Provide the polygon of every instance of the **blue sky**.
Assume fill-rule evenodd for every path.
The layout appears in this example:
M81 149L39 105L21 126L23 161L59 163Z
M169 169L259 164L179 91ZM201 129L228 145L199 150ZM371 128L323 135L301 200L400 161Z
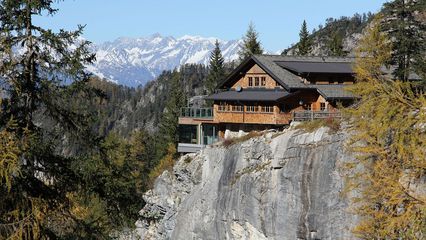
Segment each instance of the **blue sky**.
M302 21L306 19L309 29L318 28L318 24L324 24L326 18L331 17L350 16L357 12L361 13L370 11L377 12L386 0L253 0L217 0L211 1L199 0L67 0L56 5L60 11L54 16L37 19L37 23L55 30L62 28L69 30L75 29L78 24L87 24L84 37L93 42L97 43L114 40L119 37L139 37L146 36L156 33L178 37L185 35L198 35L208 37L215 37L226 40L237 39L241 38L244 34L250 21L254 22L264 49L271 51L282 50L298 40L298 34Z

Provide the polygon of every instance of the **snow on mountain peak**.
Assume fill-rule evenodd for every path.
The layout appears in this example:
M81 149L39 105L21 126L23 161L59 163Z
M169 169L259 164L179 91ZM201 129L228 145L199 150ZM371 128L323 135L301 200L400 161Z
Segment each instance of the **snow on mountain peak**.
M187 40L196 42L205 41L203 42L207 41L211 43L215 43L215 42L217 38L209 37L208 38L197 35L193 36L189 35L185 35L177 39L180 40Z
M96 53L97 61L87 69L100 77L107 77L120 84L134 87L140 85L144 85L147 81L152 80L160 74L164 70L170 70L185 64L208 64L211 50L213 49L216 38L210 37L194 36L186 35L179 38L175 38L170 36L162 36L158 32L147 37L135 38L122 37L110 42L101 43L93 46L92 50ZM223 55L226 61L232 61L237 59L240 41L236 40L227 41L218 39L221 45Z

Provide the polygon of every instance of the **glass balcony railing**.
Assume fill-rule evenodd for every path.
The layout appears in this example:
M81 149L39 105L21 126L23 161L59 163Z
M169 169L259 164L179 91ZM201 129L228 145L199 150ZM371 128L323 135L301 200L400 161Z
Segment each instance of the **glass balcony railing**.
M182 108L181 111L180 117L193 118L213 118L213 108L198 108L184 107L186 108Z

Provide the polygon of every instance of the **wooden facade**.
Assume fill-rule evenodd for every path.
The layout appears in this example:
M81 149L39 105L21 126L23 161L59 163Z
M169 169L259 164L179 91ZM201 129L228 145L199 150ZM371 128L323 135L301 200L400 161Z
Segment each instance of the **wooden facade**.
M280 88L282 89L281 85L276 81L269 75L259 66L255 64L236 82L232 85L231 89L236 89L238 85L240 87L241 87L245 89L250 88L260 88L269 89ZM264 80L264 84L262 84L262 80Z
M265 102L261 101L255 102L246 102L214 101L214 122L219 123L259 124L285 125L290 123L292 119L292 112L304 110L319 111L335 111L336 107L315 91L301 91L281 101L277 102ZM258 65L255 64L232 85L231 89L235 89L238 87L245 89L266 89L270 90L275 89L283 89L283 87L269 75ZM323 75L323 79L319 78L315 75L316 84L329 84L328 79L329 75ZM352 84L351 79L345 76L339 81L343 81L347 84ZM272 111L263 111L265 107L272 107ZM264 83L262 85L262 79L264 79ZM255 107L255 111L253 111L252 107ZM302 82L305 79L300 78Z
M213 121L216 123L229 123L252 124L261 124L284 125L289 124L292 119L292 113L295 111L301 111L305 110L314 111L336 111L336 107L317 93L313 92L299 92L279 102L264 102L260 101L256 102L224 102L215 102L213 107L214 115Z

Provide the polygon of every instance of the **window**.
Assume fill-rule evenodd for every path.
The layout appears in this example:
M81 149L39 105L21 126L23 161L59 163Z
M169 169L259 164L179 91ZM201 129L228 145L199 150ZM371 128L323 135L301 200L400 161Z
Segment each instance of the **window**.
M261 77L261 86L266 86L266 77Z
M259 77L255 77L254 80L255 78L255 85L256 87L259 86Z
M322 103L324 102L320 103L320 109L321 111L325 111L326 109L326 103Z
M180 125L178 126L179 136L179 142L182 143L193 143L193 144L198 142L197 136L197 126L195 125Z
M219 111L225 111L226 103L224 102L220 102L218 108Z
M238 105L233 105L232 107L232 111L237 112L242 112L242 106Z
M249 105L250 106L246 106L246 111L249 112L257 112L257 106Z
M312 108L311 104L307 104L306 106L306 110L311 111L312 109Z
M253 78L252 77L248 77L248 86L251 87L253 86Z
M288 108L287 105L283 104L279 106L281 114L282 113L283 113L287 111L286 109Z
M266 106L262 106L261 108L261 112L266 113L273 113L273 106L268 105Z

